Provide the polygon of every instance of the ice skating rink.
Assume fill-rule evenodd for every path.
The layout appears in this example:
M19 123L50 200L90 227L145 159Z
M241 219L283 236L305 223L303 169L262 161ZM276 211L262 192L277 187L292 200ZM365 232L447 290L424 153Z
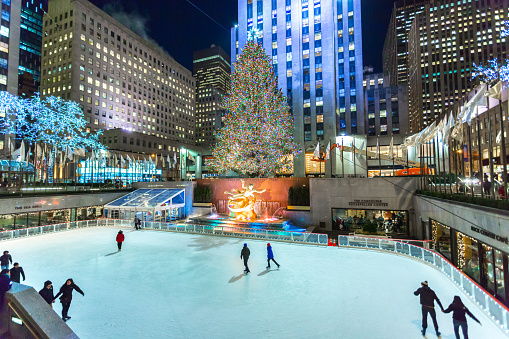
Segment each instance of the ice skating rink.
M69 315L73 318L67 322L80 338L288 338L421 338L421 310L418 297L412 295L423 280L428 280L445 307L451 303L454 295L460 295L467 306L483 323L482 327L468 318L470 338L505 338L503 334L460 290L438 271L416 261L395 255L363 250L331 248L272 242L275 258L281 265L281 270L266 271L266 242L262 241L143 230L139 231L123 228L126 238L122 251L117 253L115 237L120 228L97 227L2 242L0 250L9 250L14 260L23 267L27 277L26 284L41 289L45 280L53 281L55 294L67 278L72 278L85 293L85 298L74 291ZM442 338L455 339L451 314L444 314L436 307ZM240 251L246 241L252 253L249 263L252 274L244 276ZM427 338L436 338L430 318ZM60 315L61 305L57 299L54 309Z

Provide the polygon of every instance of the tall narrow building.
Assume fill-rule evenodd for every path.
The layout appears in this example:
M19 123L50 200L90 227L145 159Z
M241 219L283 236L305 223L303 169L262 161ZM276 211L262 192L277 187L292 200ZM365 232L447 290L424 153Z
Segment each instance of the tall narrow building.
M138 144L134 146L130 131L154 136L159 139L150 150L148 146L146 151L152 153L160 150L175 149L175 145L187 144L194 145L195 113L195 80L190 71L178 63L169 55L159 47L147 41L86 0L50 0L48 14L44 20L44 28L41 94L58 96L78 102L82 107L90 130L105 130L118 129L122 131L120 137L124 140L132 140L124 146L139 147L140 138L136 139Z
M399 84L407 83L408 72L407 68L408 50L408 36L411 26L416 15L423 12L425 4L432 0L399 0L394 3L390 21L385 40L383 50L383 69L384 77L389 80L390 86L395 86Z
M330 141L334 142L339 135L365 134L365 123L363 105L363 70L362 49L361 0L238 0L238 23L232 30L231 49L233 63L241 53L248 38L248 32L257 29L259 38L268 55L272 57L275 72L279 80L279 86L286 96L295 120L294 138L306 152L294 160L294 175L300 177L317 174L305 170L315 166L307 166L313 158L313 150L318 142L324 146ZM331 176L330 166L326 166L326 176Z
M40 81L41 54L42 36L42 24L43 16L47 8L47 0L3 0L0 31L0 90L8 92L15 95L22 94L30 95L39 87Z
M193 57L193 73L196 80L196 144L199 145L209 146L215 142L214 131L221 126L224 109L221 108L222 97L227 94L231 84L231 74L230 56L219 46L212 45L210 48L194 52Z
M424 10L416 16L409 32L408 45L408 75L410 126L412 132L418 132L428 125L450 112L454 103L476 87L480 80L472 78L473 64L485 64L491 59L506 60L508 54L509 40L500 36L500 32L509 16L508 0L463 1L443 0L426 4Z

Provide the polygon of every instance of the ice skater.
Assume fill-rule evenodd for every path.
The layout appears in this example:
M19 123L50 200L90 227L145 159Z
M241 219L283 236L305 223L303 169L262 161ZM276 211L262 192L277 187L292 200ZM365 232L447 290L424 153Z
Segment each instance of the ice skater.
M25 275L22 267L19 266L19 263L15 262L17 263L14 263L13 267L10 271L10 273L11 281L15 282L20 283L20 279L21 275L23 277L23 281L25 281Z
M265 268L270 269L270 260L272 260L277 266L279 270L280 265L275 261L271 245L269 244L271 243L267 243L267 258L268 266Z
M135 215L134 221L134 225L136 230L138 230L139 229L140 219L136 216Z
M69 278L61 288L57 295L55 297L56 300L61 294L60 301L62 304L62 320L66 321L72 318L68 316L68 312L72 299L72 291L75 290L84 296L84 292L75 284L74 285L73 279Z
M44 300L52 307L54 306L52 305L55 301L54 291L53 289L52 282L48 280L44 284L44 288L39 291L39 293Z
M8 251L4 251L2 256L0 256L0 266L1 270L8 269L9 269L9 261L11 265L13 263L12 258Z
M125 239L125 237L122 230L120 230L117 235L116 238L117 243L118 251L121 251L122 244Z
M435 300L440 307L442 311L445 311L440 301L434 291L428 286L428 281L421 282L421 287L414 292L416 296L420 295L420 303L422 306L422 335L425 335L427 327L427 317L429 313L433 321L437 337L441 335L440 334L435 311L434 304Z
M248 267L248 260L250 255L250 251L248 247L247 248L247 243L245 243L243 248L241 252L241 259L243 259L245 268L244 273L246 274L250 273L250 271Z
M468 329L467 325L466 314L467 314L482 326L481 322L470 312L462 302L461 298L458 296L454 296L453 302L449 306L443 313L448 313L453 312L453 323L456 339L460 339L459 330L460 326L462 329L464 339L468 339Z

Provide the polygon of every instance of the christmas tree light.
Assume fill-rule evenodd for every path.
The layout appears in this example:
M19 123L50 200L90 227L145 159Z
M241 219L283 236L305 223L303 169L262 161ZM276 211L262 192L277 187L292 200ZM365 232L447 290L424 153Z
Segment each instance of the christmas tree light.
M506 85L509 80L509 60L507 59L505 60L505 64L499 64L497 59L488 60L489 66L482 66L482 64L476 65L475 63L473 64L474 68L472 74L473 78L479 77L483 79L485 83L490 83L496 81L502 81L506 83ZM500 34L502 38L509 36L509 21L504 21L505 28L503 28Z
M224 126L216 132L217 144L211 149L215 158L211 163L211 167L218 172L233 171L242 175L268 177L287 171L292 168L293 157L300 152L293 139L294 120L289 111L286 99L277 87L277 78L273 72L271 59L265 52L262 46L255 41L248 41L240 57L234 64L235 70L232 76L232 88L222 102L227 112L224 117Z
M40 142L48 144L61 151L80 149L98 150L106 148L99 141L98 137L102 134L101 130L95 133L86 132L86 126L87 122L84 118L82 110L76 102L66 101L59 97L49 96L42 100L38 94L30 98L22 98L12 95L4 91L0 93L0 134L13 134L29 142Z

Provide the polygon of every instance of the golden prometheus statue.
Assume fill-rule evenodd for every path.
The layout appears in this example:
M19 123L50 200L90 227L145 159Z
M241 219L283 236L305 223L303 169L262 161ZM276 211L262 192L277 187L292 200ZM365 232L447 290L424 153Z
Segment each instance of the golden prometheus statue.
M240 180L242 181L242 190L233 189L232 192L225 191L224 193L231 196L228 199L228 209L234 213L235 220L244 221L253 221L258 217L254 210L254 205L256 200L254 194L257 193L259 194L264 192L267 190L257 190L253 189L253 185L251 182L246 189L244 184L244 180Z

